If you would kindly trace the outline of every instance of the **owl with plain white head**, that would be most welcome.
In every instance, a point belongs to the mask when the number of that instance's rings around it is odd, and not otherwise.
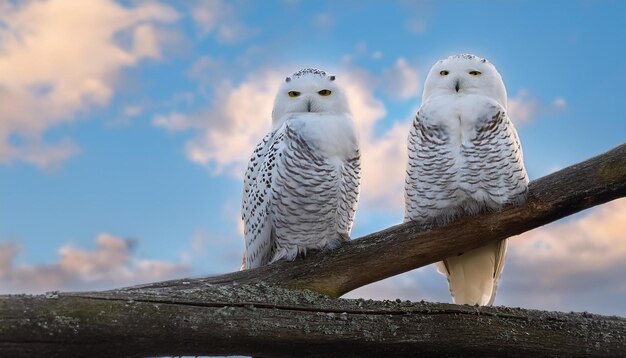
[[[358,199],[361,173],[359,145],[346,95],[333,76],[319,69],[305,68],[286,78],[277,93],[272,114],[272,128],[257,146],[251,158],[245,175],[242,205],[242,217],[244,224],[245,248],[242,269],[254,268],[283,259],[292,260],[310,250],[332,249],[349,238]]]
[[[409,156],[405,189],[405,221],[414,221],[426,226],[445,224],[462,215],[473,214],[486,210],[498,210],[509,204],[520,204],[526,200],[528,177],[524,167],[521,145],[516,131],[507,114],[507,94],[502,78],[494,66],[485,59],[469,54],[461,54],[438,61],[431,69],[426,79],[421,104],[413,123],[408,140]],[[501,275],[506,254],[507,240],[503,240],[445,259],[437,264],[438,271],[447,276],[450,290],[456,304],[491,305],[494,301],[498,281]]]

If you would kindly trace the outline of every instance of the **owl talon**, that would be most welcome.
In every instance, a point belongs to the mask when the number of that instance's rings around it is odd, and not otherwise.
[[[339,239],[341,243],[346,242],[351,240],[350,236],[346,233],[339,233]]]

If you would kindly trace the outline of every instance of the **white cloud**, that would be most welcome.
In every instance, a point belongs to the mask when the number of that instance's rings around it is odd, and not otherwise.
[[[400,210],[404,208],[404,201],[403,197],[407,158],[407,139],[410,121],[396,123],[380,137],[371,137],[361,145],[362,151],[362,169],[363,173],[360,208],[367,208],[371,210],[387,212]]]
[[[40,293],[53,290],[82,290],[103,289],[181,277],[190,273],[190,268],[186,264],[165,262],[156,260],[140,259],[132,256],[133,242],[104,232],[96,238],[97,248],[93,251],[76,248],[72,246],[61,247],[58,252],[60,257],[58,262],[48,265],[25,265],[15,266],[12,262],[19,252],[15,243],[7,243],[0,245],[0,293]]]
[[[358,41],[353,48],[353,52],[342,56],[341,60],[342,64],[348,67],[352,67],[354,62],[359,59],[367,59],[380,60],[383,56],[383,52],[379,50],[370,50],[366,41]]]
[[[271,115],[275,94],[287,71],[273,69],[260,71],[250,75],[241,85],[233,86],[226,82],[222,83],[216,99],[210,107],[197,113],[187,115],[175,112],[167,115],[157,115],[153,120],[153,124],[172,132],[193,129],[197,130],[198,135],[186,143],[186,152],[189,159],[199,164],[212,166],[214,174],[225,174],[241,178],[254,147],[268,131],[271,125]],[[396,209],[402,207],[402,187],[404,180],[406,161],[406,138],[410,121],[397,123],[381,135],[374,133],[374,125],[386,117],[386,110],[383,102],[374,96],[375,85],[381,81],[364,70],[352,69],[337,74],[337,79],[346,91],[361,140],[363,180],[362,185],[361,207],[376,206],[377,210]],[[399,61],[400,65],[393,68],[404,68],[403,61]]]
[[[626,199],[619,199],[607,204],[600,206],[581,218],[550,225],[530,231],[513,240],[511,246],[515,259],[530,261],[533,267],[542,266],[541,282],[547,287],[555,285],[566,276],[572,277],[581,272],[604,272],[610,269],[626,268]]]
[[[144,24],[137,26],[133,34],[133,52],[135,56],[139,57],[152,58],[157,59],[161,58],[161,51],[158,37],[153,26]]]
[[[623,278],[626,273],[626,199],[619,199],[570,218],[530,231],[510,240],[510,247],[501,288],[501,297],[500,304],[563,310],[586,310],[599,313],[626,315],[626,303],[623,299],[626,294],[626,285]]]
[[[374,91],[379,80],[364,70],[353,69],[337,76],[345,89],[350,105],[360,138],[362,170],[362,182],[359,208],[375,208],[379,210],[397,209],[403,204],[401,203],[407,156],[406,151],[406,143],[408,131],[408,121],[394,124],[390,129],[382,133],[375,133],[374,128],[377,123],[385,118],[387,114],[384,103],[374,96]]]
[[[0,281],[8,277],[11,272],[11,265],[13,258],[19,254],[19,249],[17,245],[13,242],[6,242],[4,243],[0,243]]]
[[[509,239],[509,247],[503,275],[499,285],[496,301],[497,305],[565,311],[590,311],[596,313],[626,315],[626,284],[623,278],[626,273],[626,199],[622,198],[577,215]],[[365,286],[347,294],[346,298],[401,299],[451,302],[445,277],[435,272],[432,265]]]
[[[409,19],[405,23],[405,30],[409,33],[415,35],[422,35],[428,31],[428,23],[427,19],[431,19],[435,17],[435,11],[434,2],[427,0],[423,0],[421,1],[400,1],[399,4],[405,13],[410,15]]]
[[[282,73],[270,70],[257,73],[239,86],[233,86],[226,82],[220,85],[221,89],[210,109],[189,117],[189,123],[194,123],[194,118],[202,117],[201,127],[198,135],[186,144],[186,151],[188,158],[197,163],[205,165],[209,164],[213,165],[217,174],[225,173],[239,177],[243,176],[245,167],[254,147],[271,127],[271,115],[275,93],[284,77]],[[201,122],[195,119],[195,123]]]
[[[419,95],[419,91],[421,87],[421,80],[418,71],[410,66],[404,58],[398,58],[393,67],[383,71],[381,81],[387,95],[395,99],[404,100],[416,97]]]
[[[521,89],[516,96],[508,99],[508,115],[515,124],[523,124],[528,123],[535,119],[537,116],[549,114],[556,112],[565,110],[567,107],[567,103],[565,99],[561,97],[557,97],[549,104],[545,104],[540,102],[529,94],[528,91]]]
[[[177,132],[184,131],[195,128],[201,128],[201,124],[199,120],[198,116],[189,116],[176,112],[174,112],[167,115],[158,115],[154,117],[152,123],[154,126],[163,128],[172,133]]]
[[[130,105],[125,107],[124,106],[123,112],[122,110],[124,116],[129,117],[134,117],[142,114],[144,110],[142,106],[138,105]]]
[[[354,46],[354,51],[356,56],[363,56],[368,54],[368,47],[366,42],[364,41],[358,41]]]
[[[414,34],[419,35],[424,34],[427,30],[427,24],[425,20],[421,18],[414,18],[407,21],[407,22],[405,27],[408,32]]]
[[[125,67],[136,65],[140,59],[161,57],[158,37],[155,26],[176,21],[179,15],[171,8],[154,2],[146,2],[134,7],[124,7],[111,0],[83,1],[58,0],[24,2],[11,6],[0,14],[0,66],[0,138],[0,161],[7,163],[16,160],[23,160],[39,166],[53,166],[77,153],[77,146],[66,139],[56,143],[45,143],[43,137],[46,130],[61,123],[75,120],[76,114],[96,106],[105,105],[110,101],[118,74]],[[19,144],[14,143],[17,136]],[[128,44],[123,43],[126,37]]]
[[[222,60],[213,58],[213,57],[206,55],[196,60],[186,73],[189,78],[204,84],[215,85],[222,81],[223,75],[226,69]]]
[[[63,139],[52,144],[46,142],[39,138],[31,140],[26,146],[12,146],[9,144],[5,147],[6,143],[0,143],[0,152],[10,158],[18,158],[22,161],[36,166],[44,170],[52,170],[57,169],[62,162],[81,152],[79,146],[69,139]]]
[[[535,117],[538,108],[538,104],[536,100],[530,99],[527,91],[521,89],[515,97],[508,99],[508,103],[507,105],[509,118],[516,124],[521,124],[529,122]]]
[[[313,27],[323,31],[327,31],[331,29],[334,25],[335,21],[333,17],[330,14],[326,13],[319,13],[315,15],[314,15],[312,19],[312,23]]]
[[[565,99],[561,97],[557,97],[552,103],[552,107],[556,109],[563,109],[567,108],[567,103]]]
[[[237,20],[237,9],[234,8],[232,3],[221,0],[212,0],[210,1],[198,1],[192,10],[192,17],[198,28],[201,36],[207,36],[211,35],[216,37],[218,41],[226,43],[235,43],[249,36],[253,31]]]
[[[235,239],[232,237],[214,233],[204,229],[199,229],[194,232],[190,246],[183,254],[184,260],[203,272],[208,273],[220,274],[228,272],[239,271],[245,245],[242,240]],[[235,219],[237,223],[241,222],[240,215],[231,215],[224,219],[228,221]]]

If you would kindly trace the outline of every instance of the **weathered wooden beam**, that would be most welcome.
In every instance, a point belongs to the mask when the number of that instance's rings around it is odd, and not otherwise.
[[[4,357],[137,357],[175,355],[249,355],[270,357],[359,356],[474,356],[540,357],[555,356],[581,357],[626,355],[626,319],[588,314],[547,312],[501,307],[478,307],[431,303],[335,299],[308,291],[284,289],[264,284],[241,285],[230,283],[219,285],[209,284],[177,287],[118,290],[102,292],[0,297],[0,355]]]

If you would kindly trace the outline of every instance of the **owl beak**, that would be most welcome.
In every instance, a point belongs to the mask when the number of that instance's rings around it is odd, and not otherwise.
[[[455,91],[458,93],[460,89],[460,81],[457,79],[455,83]]]
[[[311,104],[312,106],[311,100],[308,100],[307,103],[307,112],[311,112]]]

